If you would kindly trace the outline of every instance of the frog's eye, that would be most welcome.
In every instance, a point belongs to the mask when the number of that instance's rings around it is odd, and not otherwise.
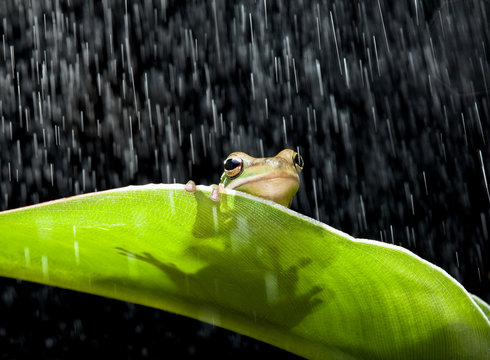
[[[298,153],[294,153],[293,158],[293,163],[294,163],[296,168],[300,171],[303,169],[304,165],[304,161],[302,157]]]
[[[243,161],[241,158],[237,157],[231,157],[227,159],[226,159],[224,163],[224,170],[227,176],[231,178],[238,177],[236,176],[240,175],[243,169]]]

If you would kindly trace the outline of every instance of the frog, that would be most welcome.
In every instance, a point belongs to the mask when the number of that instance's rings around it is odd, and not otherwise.
[[[304,161],[301,155],[295,151],[290,149],[284,149],[275,156],[267,158],[255,158],[243,152],[233,152],[223,162],[224,170],[218,185],[213,184],[211,192],[209,196],[212,201],[220,202],[220,194],[225,192],[225,189],[231,189],[244,192],[261,198],[269,200],[289,208],[291,204],[293,197],[298,191],[300,183],[300,174],[304,166]],[[188,193],[192,193],[196,191],[196,184],[191,180],[185,185],[185,189]]]

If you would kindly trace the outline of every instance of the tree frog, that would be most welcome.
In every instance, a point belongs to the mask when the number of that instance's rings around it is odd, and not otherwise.
[[[234,152],[229,155],[224,162],[224,171],[221,177],[219,185],[213,185],[210,197],[212,201],[220,201],[220,193],[224,192],[225,188],[241,191],[266,199],[271,200],[284,206],[290,207],[292,199],[298,190],[300,181],[299,174],[302,171],[304,164],[302,157],[296,152],[289,149],[284,149],[275,156],[268,158],[255,158],[242,152]],[[185,186],[186,191],[192,193],[196,191],[196,184],[191,180]]]

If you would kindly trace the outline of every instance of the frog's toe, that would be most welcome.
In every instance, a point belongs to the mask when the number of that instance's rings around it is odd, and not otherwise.
[[[220,200],[220,194],[219,187],[213,184],[211,192],[209,196],[209,197],[212,201],[219,202]]]
[[[185,190],[190,193],[194,193],[196,190],[196,185],[194,181],[190,180],[185,184]]]

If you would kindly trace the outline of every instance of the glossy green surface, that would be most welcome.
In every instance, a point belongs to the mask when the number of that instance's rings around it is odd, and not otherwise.
[[[48,284],[151,306],[192,317],[248,335],[309,358],[386,358],[470,358],[481,359],[490,356],[490,324],[482,309],[489,309],[483,301],[479,304],[449,275],[404,249],[379,242],[358,240],[278,205],[236,192],[223,193],[221,203],[212,202],[208,197],[210,187],[199,186],[195,194],[186,193],[181,185],[146,185],[90,194],[0,213],[0,275]]]

